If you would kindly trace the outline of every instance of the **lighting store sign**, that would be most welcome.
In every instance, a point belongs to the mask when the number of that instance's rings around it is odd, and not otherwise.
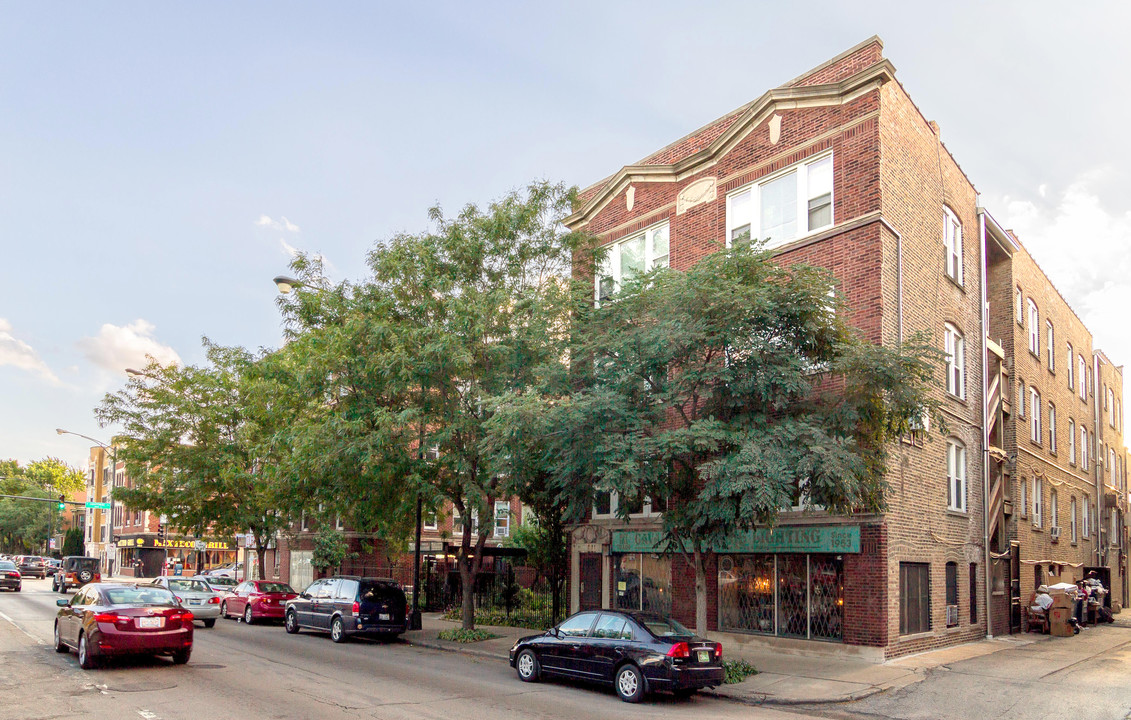
[[[737,534],[714,551],[720,553],[860,553],[860,526],[815,525],[780,527],[772,529],[762,528]],[[635,552],[655,553],[663,551],[662,533],[658,531],[617,531],[613,534],[611,553]]]

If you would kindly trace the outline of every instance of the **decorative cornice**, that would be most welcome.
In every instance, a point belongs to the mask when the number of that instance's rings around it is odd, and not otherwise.
[[[601,190],[579,209],[565,219],[566,226],[574,230],[584,225],[633,182],[677,182],[711,167],[722,156],[777,111],[846,104],[894,79],[896,70],[889,60],[883,59],[862,71],[839,82],[799,87],[781,87],[770,90],[741,110],[739,119],[709,145],[672,164],[627,165],[607,180]]]

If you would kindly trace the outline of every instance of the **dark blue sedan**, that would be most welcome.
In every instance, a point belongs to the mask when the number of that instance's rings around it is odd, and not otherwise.
[[[543,634],[525,637],[517,641],[510,651],[510,663],[522,681],[532,682],[548,675],[612,684],[623,701],[638,702],[650,691],[668,691],[680,695],[689,695],[701,688],[721,685],[724,679],[721,644],[698,637],[674,620],[647,613],[606,610],[579,612]]]

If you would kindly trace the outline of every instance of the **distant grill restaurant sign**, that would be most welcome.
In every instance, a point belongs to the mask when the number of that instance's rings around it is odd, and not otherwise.
[[[822,525],[780,527],[772,529],[762,528],[737,534],[714,551],[721,553],[860,553],[860,526]],[[654,553],[663,551],[662,533],[658,531],[628,531],[622,530],[613,532],[611,552],[639,552]]]

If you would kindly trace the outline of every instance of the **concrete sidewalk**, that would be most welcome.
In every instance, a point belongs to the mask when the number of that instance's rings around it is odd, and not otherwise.
[[[780,649],[761,647],[751,643],[737,643],[725,642],[724,657],[731,659],[744,659],[758,669],[757,674],[740,683],[721,686],[705,693],[749,704],[787,705],[848,702],[890,689],[902,687],[923,679],[924,673],[914,665],[877,664],[864,659],[814,656],[783,653]],[[441,640],[438,636],[441,630],[458,627],[459,623],[443,620],[439,613],[426,613],[423,617],[423,630],[404,633],[405,640],[415,646],[458,652],[508,662],[510,649],[518,638],[537,633],[529,629],[492,626],[477,626],[500,637],[475,643],[464,644]]]

